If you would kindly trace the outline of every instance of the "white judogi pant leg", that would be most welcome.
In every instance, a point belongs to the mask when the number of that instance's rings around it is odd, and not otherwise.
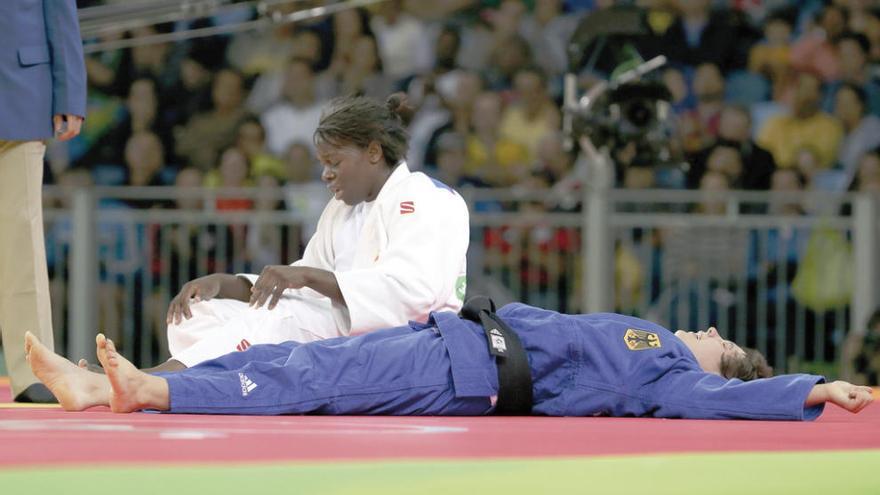
[[[170,354],[175,356],[207,337],[229,321],[237,317],[243,312],[249,308],[247,303],[232,299],[213,299],[206,301],[199,302],[189,305],[193,317],[189,319],[183,318],[180,324],[169,324],[167,328],[167,335]]]
[[[247,303],[234,300],[220,299],[199,302],[190,306],[194,317],[177,325],[168,325],[169,349],[174,359],[189,367],[208,360],[258,344],[275,344],[287,341],[307,342],[341,336],[332,312],[332,304],[329,299],[285,294],[274,309],[269,310],[264,306],[259,309],[250,308]]]

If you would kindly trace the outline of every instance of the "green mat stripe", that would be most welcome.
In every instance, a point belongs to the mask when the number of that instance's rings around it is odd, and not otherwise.
[[[679,495],[688,493],[721,495],[766,494],[880,494],[880,478],[875,471],[880,464],[880,450],[837,452],[731,453],[544,459],[502,459],[455,461],[308,463],[199,465],[175,467],[141,467],[119,466],[72,468],[34,468],[0,471],[0,493],[117,495],[168,494],[220,494],[253,495],[266,493],[387,495],[436,493],[451,494],[611,494]]]

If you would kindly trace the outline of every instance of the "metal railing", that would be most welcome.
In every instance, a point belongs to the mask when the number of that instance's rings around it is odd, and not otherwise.
[[[84,40],[95,40],[84,45],[84,53],[89,54],[153,44],[180,42],[192,39],[267,29],[281,24],[302,22],[327,16],[345,10],[372,5],[387,0],[341,0],[316,6],[306,0],[199,0],[171,1],[163,0],[158,2],[152,1],[129,2],[79,9],[81,35]],[[249,19],[249,15],[237,22],[225,24],[188,28],[161,33],[139,35],[134,33],[117,39],[102,40],[101,36],[117,37],[134,29],[168,23],[180,22],[185,23],[214,16],[240,12],[257,14],[255,18]],[[284,4],[300,8],[290,12],[271,11],[270,7]]]
[[[764,351],[776,369],[792,371],[834,363],[843,334],[860,329],[877,303],[878,199],[867,195],[777,194],[736,192],[707,198],[698,191],[608,191],[600,195],[589,191],[567,203],[572,211],[557,211],[560,195],[552,191],[470,190],[462,191],[471,208],[472,239],[469,254],[469,293],[486,293],[502,303],[516,300],[564,312],[619,311],[651,319],[671,328],[703,329],[713,324],[734,340]],[[300,257],[315,213],[273,208],[292,196],[284,191],[147,188],[47,188],[46,226],[56,328],[63,352],[72,357],[93,357],[93,336],[97,328],[117,337],[125,353],[144,366],[165,358],[164,315],[169,301],[185,281],[212,272],[258,272],[264,264],[288,263]],[[831,278],[850,284],[830,307],[819,307],[793,287],[798,276],[807,280],[806,256],[811,240],[834,239],[845,252]],[[781,204],[802,204],[808,210],[824,205],[824,213],[811,215],[771,214],[762,211]],[[224,210],[218,206],[223,198],[269,202],[268,210]],[[692,212],[708,201],[716,204],[716,214]],[[181,210],[173,203],[183,198],[198,203]],[[145,202],[159,203],[160,208],[141,209]],[[815,279],[806,289],[817,291]]]

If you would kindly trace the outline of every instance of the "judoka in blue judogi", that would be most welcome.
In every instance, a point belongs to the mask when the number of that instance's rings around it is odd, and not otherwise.
[[[382,330],[356,337],[331,339],[303,344],[257,345],[178,372],[151,375],[135,370],[102,335],[98,339],[98,352],[108,376],[83,370],[45,349],[31,335],[27,348],[35,373],[48,384],[66,409],[80,409],[103,402],[81,390],[111,381],[114,393],[109,400],[112,410],[122,412],[147,408],[179,413],[272,415],[285,414],[478,415],[492,414],[499,391],[498,371],[481,325],[449,312],[433,313],[427,322]],[[813,420],[821,414],[826,400],[856,412],[871,403],[871,389],[840,382],[826,384],[823,376],[796,374],[749,380],[726,377],[745,371],[745,379],[760,375],[748,366],[746,353],[732,342],[722,339],[713,328],[703,332],[672,332],[650,321],[612,313],[568,315],[516,303],[501,308],[497,314],[518,336],[526,352],[532,381],[532,414],[556,416],[647,416],[667,418]],[[60,381],[58,373],[70,374]],[[66,380],[67,389],[56,384]]]
[[[499,392],[497,371],[480,325],[449,313],[435,313],[426,324],[412,324],[353,339],[335,339],[304,345],[290,342],[277,346],[256,346],[242,353],[233,353],[182,373],[165,375],[170,389],[171,412],[263,414],[313,413],[334,414],[452,415],[480,415],[492,412],[492,399]],[[519,335],[527,352],[533,379],[534,413],[558,416],[644,416],[701,418],[812,419],[821,414],[821,406],[804,409],[803,403],[812,386],[823,381],[822,376],[794,375],[749,382],[730,380],[704,371],[684,342],[666,329],[647,321],[615,314],[565,315],[517,303],[503,307],[498,314]],[[636,332],[654,339],[641,347],[630,343]],[[248,392],[245,382],[254,384]]]

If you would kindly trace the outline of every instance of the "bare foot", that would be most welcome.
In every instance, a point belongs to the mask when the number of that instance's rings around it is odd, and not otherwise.
[[[104,369],[111,386],[109,404],[113,412],[122,413],[127,413],[147,408],[163,410],[168,410],[168,390],[167,383],[164,379],[146,374],[137,369],[133,364],[118,353],[113,342],[102,334],[98,334],[96,338],[98,359]]]
[[[110,386],[105,377],[82,369],[66,359],[54,353],[45,346],[31,333],[27,332],[25,336],[25,350],[27,359],[34,374],[42,383],[46,385],[59,401],[60,405],[67,411],[80,411],[96,405],[108,405]]]

